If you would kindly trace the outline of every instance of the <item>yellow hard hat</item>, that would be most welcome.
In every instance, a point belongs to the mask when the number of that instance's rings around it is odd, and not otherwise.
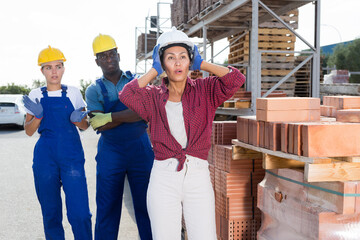
[[[52,48],[49,44],[48,48],[43,49],[39,54],[38,59],[38,65],[40,66],[44,63],[45,63],[58,60],[61,61],[65,62],[66,60],[63,53],[58,49],[56,48]]]
[[[108,35],[99,34],[93,41],[93,48],[94,56],[96,56],[96,54],[116,48],[117,48],[115,40],[110,36]]]

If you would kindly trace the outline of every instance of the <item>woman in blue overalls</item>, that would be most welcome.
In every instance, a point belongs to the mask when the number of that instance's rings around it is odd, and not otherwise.
[[[23,100],[27,111],[25,130],[27,135],[32,136],[37,129],[40,135],[34,150],[33,169],[36,192],[41,206],[45,235],[46,239],[61,240],[65,239],[62,223],[62,210],[61,187],[62,185],[66,199],[67,216],[72,229],[75,240],[92,240],[91,215],[89,208],[87,186],[84,167],[84,154],[77,127],[84,130],[88,128],[87,113],[84,109],[85,104],[78,88],[60,84],[64,70],[65,57],[61,51],[50,46],[40,52],[38,62],[42,72],[46,79],[47,86],[32,90],[28,96],[24,96]]]

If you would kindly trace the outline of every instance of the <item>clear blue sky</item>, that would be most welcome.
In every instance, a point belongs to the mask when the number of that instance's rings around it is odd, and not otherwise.
[[[34,1],[20,0],[18,1],[9,1],[0,8],[0,27],[1,31],[0,44],[0,85],[11,83],[31,85],[33,79],[44,79],[37,65],[37,57],[39,52],[48,45],[61,49],[67,58],[66,69],[63,82],[67,84],[78,86],[80,79],[93,80],[101,75],[101,70],[95,64],[92,49],[92,42],[95,36],[100,33],[112,35],[117,42],[121,56],[121,69],[135,71],[135,27],[144,27],[146,16],[156,15],[157,0],[143,0],[125,1],[111,0],[98,1],[92,0],[76,0],[50,1],[40,0]],[[326,45],[344,41],[352,40],[360,36],[360,29],[357,25],[360,21],[360,0],[322,0],[321,23],[321,45]],[[311,3],[300,9],[298,32],[311,43],[313,38],[313,7]],[[227,55],[227,51],[214,60],[222,63]],[[219,41],[215,46],[215,52],[223,47],[224,41]],[[307,47],[299,42],[296,45],[298,51]]]

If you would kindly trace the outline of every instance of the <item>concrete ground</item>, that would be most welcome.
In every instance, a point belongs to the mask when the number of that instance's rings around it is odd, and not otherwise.
[[[0,129],[0,240],[41,240],[45,239],[43,231],[42,218],[40,207],[36,195],[33,180],[32,166],[33,148],[38,138],[37,134],[29,138],[24,132],[13,127],[5,127],[1,126]],[[91,128],[81,133],[86,160],[85,167],[88,185],[90,209],[93,215],[92,222],[94,227],[96,215],[95,193],[96,179],[96,166],[95,157],[97,149],[97,144],[98,136]],[[135,240],[139,239],[137,229],[134,218],[134,214],[129,186],[126,184],[124,192],[123,210],[118,239]],[[66,217],[66,211],[64,207],[64,221],[63,221],[66,237],[66,239],[73,239],[71,228]]]

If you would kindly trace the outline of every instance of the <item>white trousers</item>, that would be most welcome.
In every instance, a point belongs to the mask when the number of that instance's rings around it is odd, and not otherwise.
[[[197,158],[188,155],[183,170],[177,173],[178,159],[169,159],[161,161],[155,160],[151,173],[147,195],[147,206],[150,219],[153,237],[154,240],[181,240],[181,228],[182,212],[184,216],[188,239],[191,240],[216,240],[215,205],[214,193],[211,182],[207,161]]]

